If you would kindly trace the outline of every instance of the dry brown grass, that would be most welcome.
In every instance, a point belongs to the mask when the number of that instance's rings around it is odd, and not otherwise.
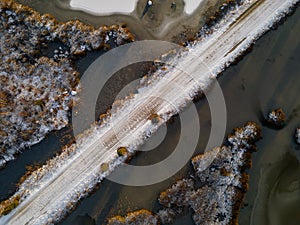
[[[19,205],[20,200],[20,196],[18,195],[17,195],[13,197],[0,203],[0,215],[7,215],[9,213]]]

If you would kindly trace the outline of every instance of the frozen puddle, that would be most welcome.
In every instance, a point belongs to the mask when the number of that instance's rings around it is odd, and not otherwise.
[[[139,0],[70,0],[70,5],[73,9],[82,10],[90,13],[104,15],[112,14],[114,13],[129,14],[133,12],[138,1]]]
[[[135,10],[138,0],[70,0],[70,5],[72,9],[85,11],[86,12],[99,15],[107,15],[117,13],[125,14],[129,14],[133,12]],[[185,4],[185,12],[190,15],[191,14],[195,11],[203,0],[184,0]],[[155,4],[155,0],[152,0],[153,4]],[[146,4],[146,0],[145,0],[145,4]]]
[[[196,10],[202,1],[205,1],[203,0],[184,0],[185,4],[185,12],[190,15],[191,14]]]

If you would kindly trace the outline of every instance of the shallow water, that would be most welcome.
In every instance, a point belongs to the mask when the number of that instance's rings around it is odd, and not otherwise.
[[[272,130],[263,126],[263,138],[258,144],[258,152],[253,155],[253,167],[250,171],[250,189],[246,196],[245,203],[240,216],[240,225],[254,224],[267,225],[286,224],[291,225],[300,223],[298,208],[300,201],[300,179],[299,170],[300,148],[294,143],[293,136],[295,128],[300,125],[300,101],[298,97],[300,93],[299,87],[300,83],[299,71],[300,51],[299,39],[300,31],[300,13],[299,8],[293,16],[289,17],[287,21],[275,31],[269,32],[256,43],[252,52],[248,55],[236,66],[230,67],[219,80],[226,100],[228,116],[227,127],[228,134],[235,127],[240,126],[250,120],[257,122],[261,121],[261,112],[265,115],[271,110],[279,107],[283,108],[289,118],[287,126],[281,130]],[[87,214],[96,220],[96,224],[103,224],[107,217],[142,208],[146,208],[154,211],[160,208],[156,200],[158,194],[176,180],[192,173],[189,164],[173,177],[166,181],[158,184],[145,187],[127,187],[105,180],[94,194],[81,202],[77,209],[66,218],[61,224],[94,224]],[[43,162],[62,147],[61,141],[66,143],[70,129],[61,131],[50,134],[44,141],[21,154],[17,160],[9,163],[5,170],[0,170],[0,194],[1,198],[7,197],[9,191],[13,191],[14,185],[24,172],[26,165],[30,165],[36,162]],[[140,165],[152,163],[165,158],[175,146],[180,134],[180,121],[176,118],[173,124],[168,125],[167,137],[155,150],[137,155],[131,163]],[[198,112],[201,123],[201,133],[198,146],[198,152],[204,149],[210,130],[210,113],[208,104],[205,100],[197,103]],[[34,1],[34,6],[42,12],[48,10],[53,14],[57,13],[60,18],[68,19],[74,16],[73,12],[63,13],[62,9],[50,1]],[[78,63],[79,68],[83,70],[97,54],[92,54]],[[179,219],[175,224],[193,224],[189,214]],[[138,71],[133,76],[120,82],[120,86],[140,76],[138,69],[133,67],[130,71]],[[83,13],[75,12],[87,21],[94,17]],[[140,37],[152,37],[144,31],[141,34],[137,32]],[[109,105],[109,101],[102,104],[103,108],[100,112]],[[48,4],[50,8],[46,8],[44,4]],[[124,75],[129,72],[123,71]]]

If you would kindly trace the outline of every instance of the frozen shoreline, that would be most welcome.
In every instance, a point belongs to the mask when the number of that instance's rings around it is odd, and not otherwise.
[[[72,9],[85,11],[85,12],[97,15],[108,15],[116,13],[125,14],[130,14],[135,10],[137,3],[140,0],[109,0],[111,1],[103,0],[71,0],[70,5]],[[193,13],[197,8],[203,0],[184,0],[185,4],[185,12],[189,15]],[[155,0],[154,3],[155,5]]]

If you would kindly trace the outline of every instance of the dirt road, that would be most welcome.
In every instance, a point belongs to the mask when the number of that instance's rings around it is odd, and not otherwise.
[[[145,124],[150,123],[148,119],[152,113],[163,114],[170,111],[170,107],[173,105],[179,106],[185,104],[187,100],[191,100],[188,94],[193,92],[200,87],[205,88],[212,79],[211,78],[217,75],[225,66],[229,64],[249,46],[260,35],[279,17],[278,12],[283,12],[298,1],[290,0],[257,0],[243,6],[228,18],[212,35],[202,42],[192,48],[188,54],[179,62],[178,67],[185,71],[185,73],[180,70],[175,70],[169,73],[152,87],[151,90],[145,92],[143,98],[139,98],[133,101],[127,108],[126,113],[119,116],[114,119],[112,128],[107,130],[92,138],[83,148],[78,156],[72,158],[68,166],[61,168],[59,173],[40,184],[35,193],[31,193],[25,201],[20,204],[17,208],[8,215],[0,218],[0,225],[16,225],[49,224],[62,218],[60,218],[71,206],[67,199],[77,198],[73,196],[83,195],[83,186],[92,184],[97,177],[100,165],[116,157],[116,150],[120,145],[129,144],[134,141],[144,132],[146,128]],[[168,102],[153,97],[153,93],[157,96],[161,96]],[[118,139],[114,133],[118,133]],[[181,87],[182,91],[178,91]]]

